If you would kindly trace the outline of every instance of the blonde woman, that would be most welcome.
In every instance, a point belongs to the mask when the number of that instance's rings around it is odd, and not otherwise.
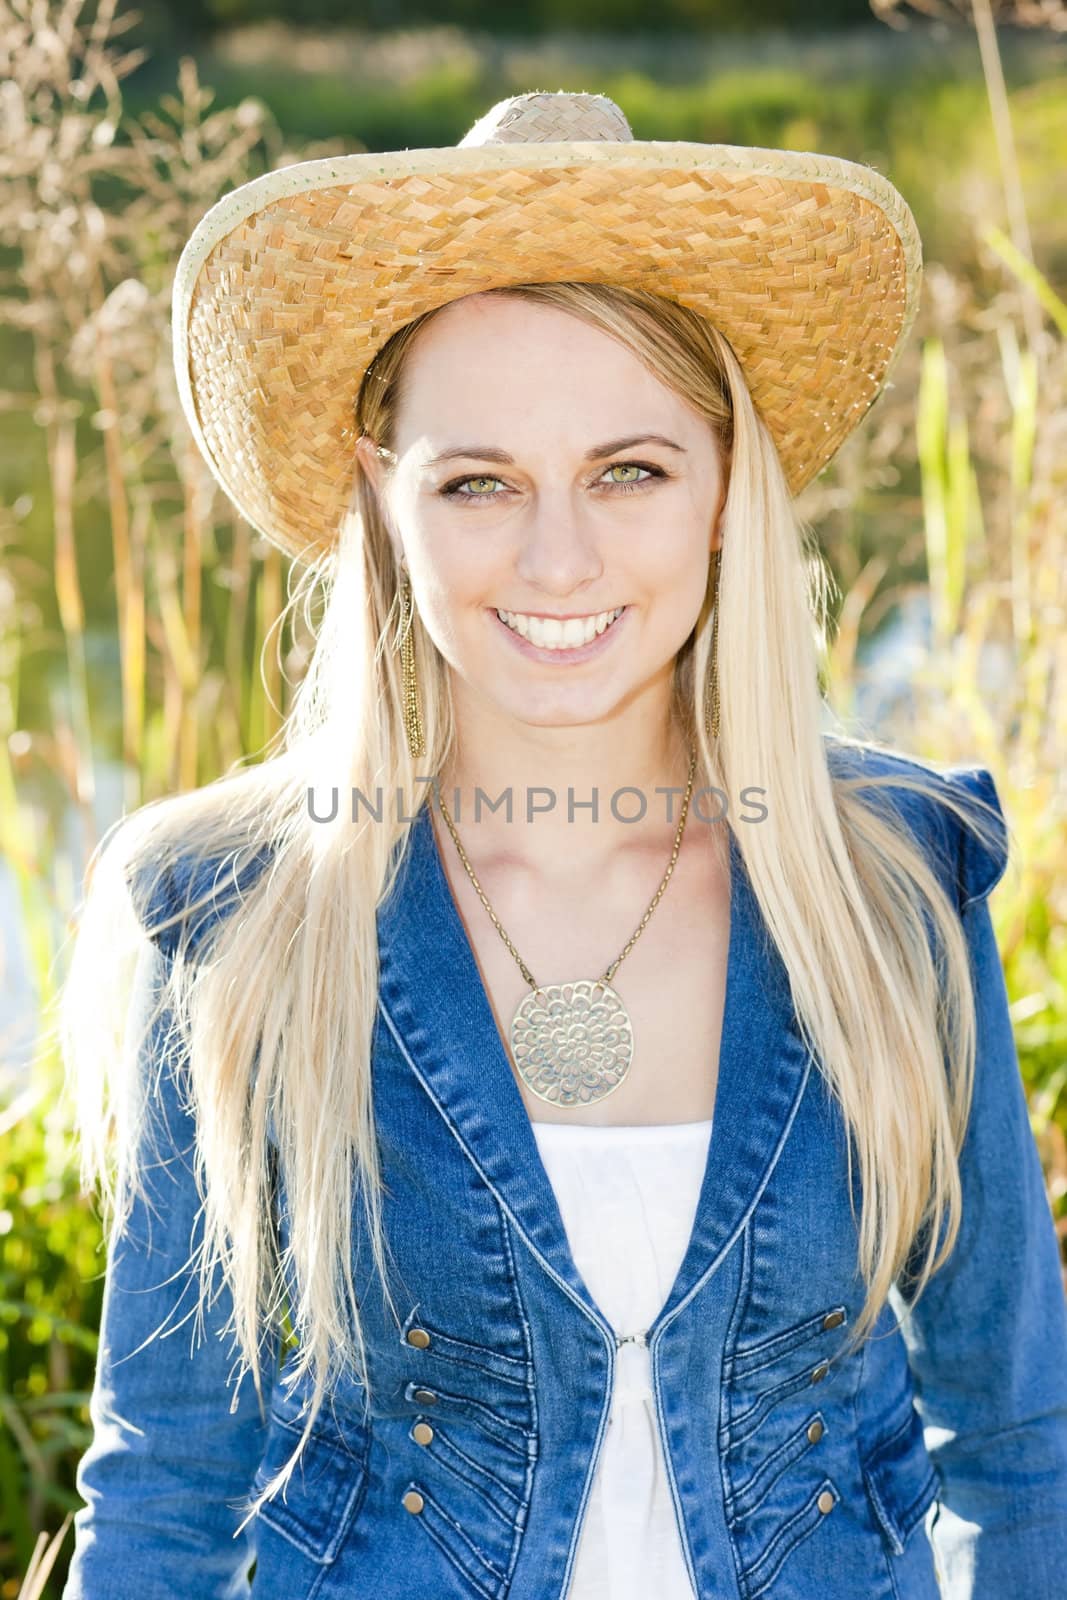
[[[178,263],[174,324],[179,390],[200,448],[239,509],[300,561],[323,602],[316,649],[281,746],[259,764],[128,818],[95,864],[64,1005],[86,1169],[113,1208],[103,1323],[67,1600],[374,1599],[645,1600],[825,1600],[1054,1600],[1067,1566],[1067,1325],[1057,1246],[1023,1093],[987,897],[1007,865],[1007,829],[988,770],[931,766],[832,732],[817,680],[818,589],[792,501],[877,397],[914,316],[921,258],[909,208],[877,172],[820,155],[635,141],[618,106],[598,95],[530,93],[496,105],[456,148],[307,162],[246,185],[207,214]]]

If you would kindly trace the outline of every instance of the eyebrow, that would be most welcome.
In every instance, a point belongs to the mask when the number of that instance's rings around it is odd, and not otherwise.
[[[687,453],[684,447],[659,433],[646,433],[616,439],[597,445],[586,451],[583,459],[592,462],[642,443],[655,443],[682,453]],[[514,464],[514,458],[507,452],[496,447],[477,445],[463,445],[448,449],[423,462],[423,468],[428,469],[455,458],[468,458],[491,461],[503,464]]]

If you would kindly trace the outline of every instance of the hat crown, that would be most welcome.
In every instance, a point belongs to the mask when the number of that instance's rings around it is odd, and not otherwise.
[[[614,101],[603,95],[578,92],[530,91],[499,101],[475,123],[459,143],[459,148],[493,144],[568,141],[633,141],[633,135],[625,115]]]

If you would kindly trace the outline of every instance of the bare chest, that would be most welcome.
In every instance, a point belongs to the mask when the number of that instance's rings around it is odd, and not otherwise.
[[[465,873],[460,881],[450,872],[451,885],[515,1081],[532,1120],[622,1125],[679,1123],[709,1119],[713,1113],[724,1005],[729,934],[729,879],[708,860],[691,860],[683,871],[681,856],[670,882],[647,925],[614,973],[612,982],[631,1019],[635,1051],[629,1073],[614,1091],[590,1106],[568,1111],[539,1098],[520,1078],[510,1046],[511,1018],[531,989]],[[628,918],[615,907],[604,917],[579,906],[580,896],[552,916],[549,908],[517,905],[494,909],[538,984],[600,978],[619,954],[643,915],[644,906],[634,907]]]

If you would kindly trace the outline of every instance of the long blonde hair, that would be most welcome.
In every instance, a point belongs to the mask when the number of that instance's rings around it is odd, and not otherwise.
[[[85,1186],[97,1185],[117,1229],[141,1186],[133,1077],[140,1069],[125,1009],[157,873],[179,888],[206,862],[211,883],[170,932],[190,931],[192,913],[266,846],[270,864],[215,922],[207,950],[172,939],[160,1001],[178,1031],[197,1128],[196,1174],[205,1213],[199,1262],[202,1304],[217,1267],[232,1291],[231,1330],[262,1400],[259,1354],[264,1326],[291,1325],[294,1372],[313,1384],[307,1422],[295,1452],[253,1503],[254,1510],[289,1479],[331,1383],[346,1368],[370,1387],[352,1270],[354,1184],[391,1311],[370,1088],[370,1048],[377,1003],[376,909],[393,886],[407,823],[310,819],[307,791],[344,785],[426,801],[415,777],[441,771],[454,746],[448,670],[416,615],[415,636],[427,754],[413,763],[405,737],[398,639],[400,576],[377,498],[359,466],[335,550],[295,588],[289,604],[304,605],[318,589],[323,605],[314,654],[277,748],[262,761],[189,793],[144,806],[104,840],[92,863],[60,1019]],[[919,1238],[929,1240],[915,1282],[917,1295],[951,1250],[960,1222],[958,1156],[969,1111],[975,1056],[974,1007],[962,921],[907,826],[861,799],[862,779],[831,774],[824,741],[817,647],[826,575],[796,513],[772,438],[756,410],[729,342],[696,312],[654,294],[608,284],[552,283],[496,290],[566,311],[619,340],[709,421],[727,473],[718,605],[719,738],[711,744],[703,731],[713,608],[711,590],[676,663],[672,713],[698,753],[698,780],[737,795],[742,781],[789,799],[756,828],[737,830],[745,869],[790,978],[798,1023],[850,1127],[863,1193],[857,1245],[868,1297],[848,1336],[855,1347],[871,1328]],[[356,431],[391,449],[406,352],[433,310],[395,333],[370,365],[355,403]],[[271,1131],[289,1205],[290,1241],[283,1261],[272,1219]],[[967,822],[974,818],[916,774],[874,781],[929,792]],[[940,974],[923,918],[929,915],[944,957]],[[294,1304],[285,1300],[286,1268],[299,1289]],[[127,884],[150,885],[136,909]]]

